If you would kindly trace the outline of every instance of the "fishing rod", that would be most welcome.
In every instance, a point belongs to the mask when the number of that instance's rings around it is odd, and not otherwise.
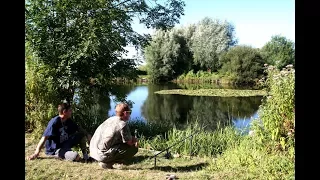
[[[178,141],[172,145],[161,151],[157,153],[148,159],[150,159],[154,158],[154,168],[156,168],[156,159],[158,155],[164,152],[167,152],[166,156],[167,155],[169,154],[169,149],[182,142],[183,141],[184,141],[189,138],[190,138],[190,160],[192,156],[192,142],[193,136],[197,134],[201,131],[205,129],[208,125],[207,125],[203,127],[199,130],[198,130],[194,133]],[[136,136],[137,129],[135,130],[135,134]]]

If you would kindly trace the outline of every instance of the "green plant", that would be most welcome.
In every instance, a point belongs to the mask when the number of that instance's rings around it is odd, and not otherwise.
[[[29,49],[27,44],[27,47],[25,61],[25,108],[25,130],[32,133],[32,138],[39,138],[42,133],[48,122],[53,116],[57,114],[57,110],[56,108],[59,101],[58,94],[56,88],[54,79],[51,77],[52,69],[45,65],[39,62],[37,57],[32,53],[31,49]]]
[[[274,141],[278,142],[278,147],[284,150],[293,145],[294,147],[295,120],[295,111],[294,113],[295,105],[295,71],[292,67],[292,65],[288,65],[287,67],[280,71],[273,66],[269,66],[266,68],[267,76],[266,80],[262,82],[269,93],[262,104],[259,110],[260,119],[260,123],[255,122],[253,127],[257,133],[260,137],[261,141],[265,139],[270,139]]]
[[[227,149],[225,152],[213,160],[205,171],[208,173],[215,174],[218,180],[219,178],[226,179],[290,179],[294,179],[294,161],[290,157],[287,152],[280,152],[273,150],[271,150],[267,147],[271,144],[261,144],[258,139],[250,136],[245,136],[238,145]]]
[[[173,145],[174,145],[169,151],[183,155],[190,155],[190,151],[194,156],[212,157],[223,152],[228,148],[236,146],[240,141],[242,137],[233,127],[229,126],[225,128],[218,126],[215,131],[203,131],[198,123],[189,124],[186,129],[180,130],[175,128],[171,129],[164,135],[159,135],[149,140],[144,140],[141,144],[142,147],[150,147],[155,150],[161,151]],[[192,146],[189,144],[191,143],[190,138],[186,138],[195,133],[195,132],[199,132],[192,136]],[[176,144],[177,142],[184,139],[186,140]]]

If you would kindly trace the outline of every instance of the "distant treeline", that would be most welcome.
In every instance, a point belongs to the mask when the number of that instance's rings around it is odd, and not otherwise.
[[[158,30],[152,37],[152,39],[144,49],[144,55],[146,62],[145,69],[152,81],[169,81],[173,80],[182,81],[189,81],[193,79],[200,79],[207,82],[215,82],[219,79],[229,81],[236,83],[249,83],[256,82],[264,73],[264,64],[272,65],[280,69],[290,64],[295,65],[295,46],[293,42],[280,35],[275,35],[260,49],[245,45],[237,45],[237,40],[235,36],[235,29],[233,25],[227,21],[213,20],[209,18],[205,18],[199,22],[185,27],[175,28],[168,30]]]

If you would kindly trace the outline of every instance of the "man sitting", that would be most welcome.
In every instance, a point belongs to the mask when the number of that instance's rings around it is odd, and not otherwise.
[[[58,110],[59,114],[50,120],[45,130],[43,135],[38,144],[34,153],[27,158],[28,160],[32,160],[38,157],[41,150],[44,144],[46,149],[45,154],[51,157],[59,158],[64,159],[70,161],[78,161],[82,160],[82,159],[77,152],[71,150],[71,148],[77,146],[75,145],[80,145],[81,150],[83,155],[83,159],[86,161],[90,159],[88,155],[86,144],[86,138],[89,145],[90,143],[91,135],[89,134],[83,129],[75,123],[71,119],[72,110],[70,105],[66,103],[63,103],[58,106]]]

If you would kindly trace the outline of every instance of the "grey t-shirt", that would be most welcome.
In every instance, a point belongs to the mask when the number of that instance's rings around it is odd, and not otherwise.
[[[111,153],[109,148],[115,147],[119,144],[128,142],[128,141],[132,140],[132,137],[129,128],[126,121],[121,120],[119,116],[113,116],[104,121],[96,130],[90,142],[90,156],[97,160],[97,161],[101,161],[106,157],[108,153]]]

